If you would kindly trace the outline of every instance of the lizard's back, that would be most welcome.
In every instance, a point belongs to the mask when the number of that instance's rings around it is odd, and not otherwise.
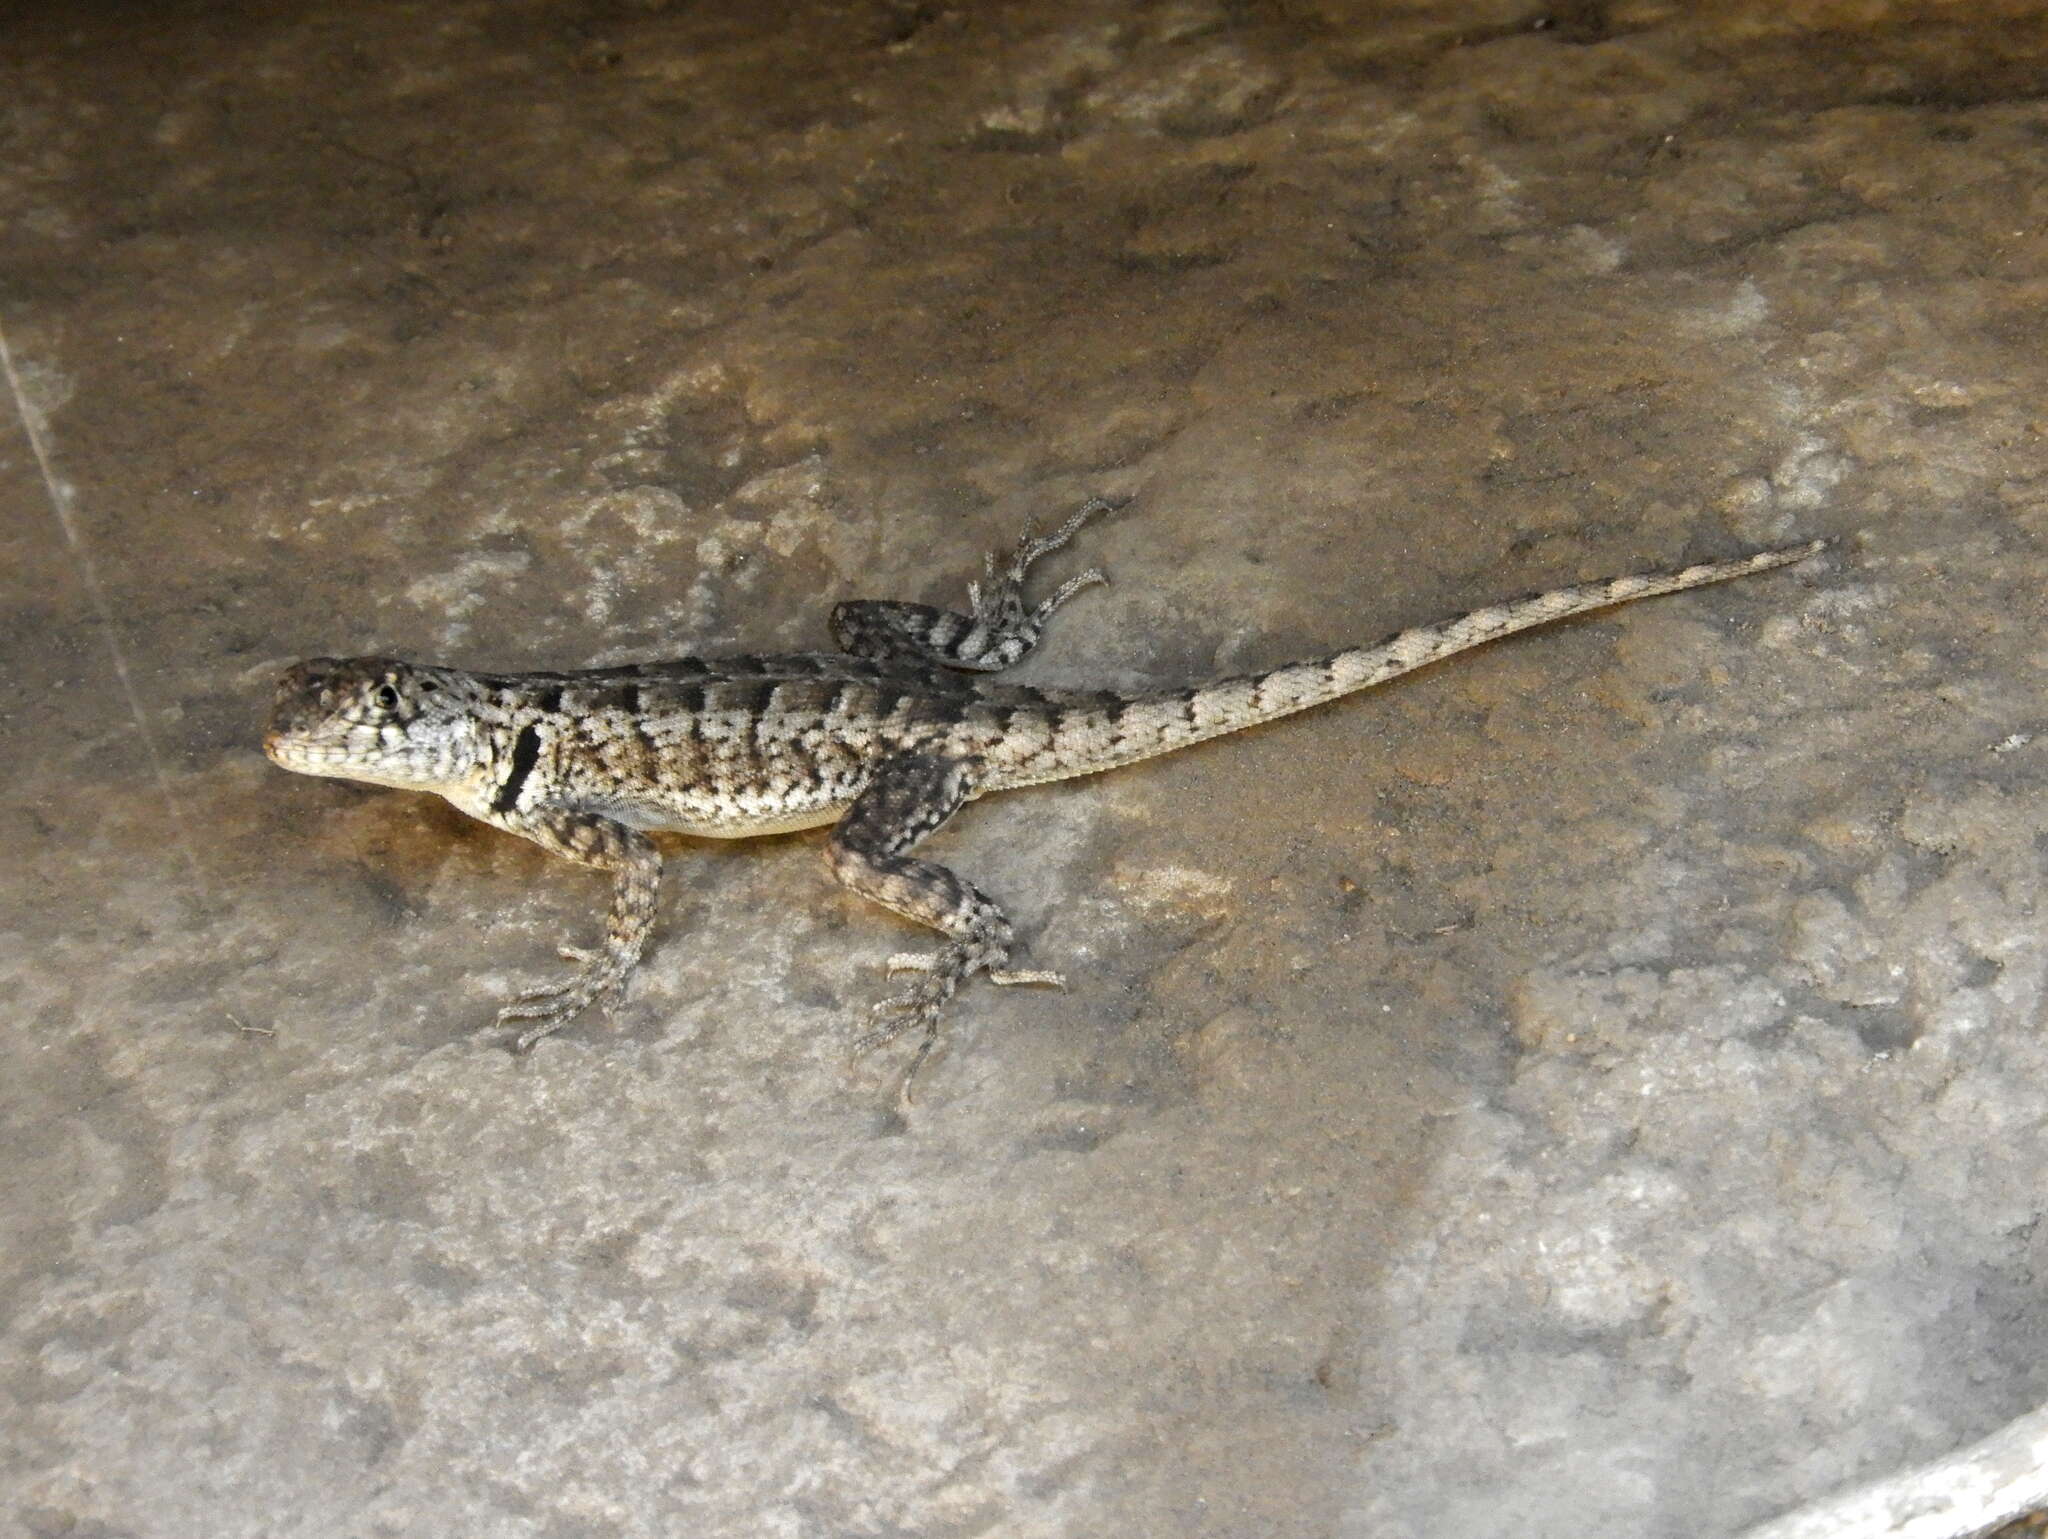
[[[1046,690],[984,681],[912,664],[879,662],[829,652],[690,659],[564,673],[479,679],[519,697],[546,727],[537,752],[564,800],[640,828],[721,837],[753,836],[831,823],[864,788],[874,765],[895,753],[922,748],[966,754],[1002,753],[1006,744],[1043,742],[1061,717],[1100,708],[1118,698],[1103,692]]]

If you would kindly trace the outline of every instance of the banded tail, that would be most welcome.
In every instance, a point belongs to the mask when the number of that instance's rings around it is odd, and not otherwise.
[[[1374,645],[1348,649],[1261,673],[1231,677],[1188,689],[1142,697],[1120,705],[1079,707],[1059,713],[1036,742],[1018,743],[992,765],[985,789],[1000,790],[1105,771],[1318,706],[1499,638],[1593,610],[1709,585],[1795,563],[1817,554],[1829,543],[1825,539],[1675,571],[1619,576],[1525,596],[1398,633]]]

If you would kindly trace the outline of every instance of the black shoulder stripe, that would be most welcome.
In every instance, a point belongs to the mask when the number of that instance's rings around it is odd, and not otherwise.
[[[540,739],[536,725],[528,724],[519,733],[513,748],[509,772],[492,801],[491,810],[499,815],[508,812],[514,807],[526,781],[538,762]]]

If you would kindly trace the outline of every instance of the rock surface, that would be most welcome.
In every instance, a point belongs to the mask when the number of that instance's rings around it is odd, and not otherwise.
[[[22,2],[0,28],[0,306],[11,408],[0,426],[0,755],[10,770],[0,908],[0,1530],[40,1536],[1241,1536],[1448,1539],[1724,1535],[1830,1489],[1968,1443],[2048,1396],[2043,1287],[2048,656],[2039,639],[2048,519],[2048,13],[2022,3],[1109,4],[338,3],[232,10]],[[598,925],[599,883],[418,797],[283,776],[254,747],[273,673],[299,655],[377,651],[476,666],[574,666],[692,649],[814,647],[836,597],[956,598],[983,550],[1098,491],[1137,499],[1085,545],[1116,582],[1067,610],[1028,677],[1118,687],[1265,664],[1540,586],[1829,533],[1829,561],[1524,637],[1326,712],[1136,770],[978,805],[935,846],[1003,899],[1070,993],[968,992],[910,1121],[893,1116],[888,1062],[844,1063],[903,927],[830,886],[813,836],[674,851],[662,931],[627,1005],[514,1061],[485,1029],[496,1001]]]

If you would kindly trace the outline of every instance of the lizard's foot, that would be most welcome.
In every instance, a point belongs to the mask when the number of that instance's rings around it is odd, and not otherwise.
[[[1092,586],[1108,584],[1107,574],[1095,567],[1072,578],[1034,608],[1026,609],[1022,588],[1031,567],[1043,557],[1063,548],[1090,519],[1116,505],[1097,497],[1082,506],[1051,534],[1041,536],[1030,526],[1017,541],[1004,565],[994,552],[985,557],[985,580],[968,584],[969,607],[975,619],[992,630],[1009,635],[1030,631],[1032,643],[1053,614],[1078,593]]]
[[[512,1052],[523,1054],[544,1038],[560,1030],[590,1005],[620,992],[634,964],[632,957],[616,957],[608,951],[590,951],[565,945],[557,949],[564,960],[576,965],[579,971],[562,982],[525,991],[499,1011],[497,1019],[500,1024],[522,1021],[532,1022],[510,1042]]]
[[[919,604],[871,600],[854,600],[835,607],[830,624],[840,646],[853,655],[893,662],[910,661],[972,671],[998,671],[1019,661],[1036,647],[1051,616],[1078,593],[1109,580],[1099,568],[1082,572],[1035,606],[1024,598],[1025,579],[1036,561],[1066,545],[1088,520],[1119,505],[1099,498],[1086,503],[1053,532],[1044,536],[1029,528],[1008,551],[988,554],[982,579],[969,584],[965,611],[945,610]]]
[[[1021,581],[1032,564],[1042,557],[1064,547],[1091,518],[1102,513],[1112,511],[1124,504],[1096,496],[1086,502],[1050,535],[1038,536],[1034,528],[1028,528],[1016,544],[1006,576],[1013,581]],[[991,556],[989,564],[993,570],[994,560]]]
[[[1065,989],[1066,983],[1063,974],[1048,970],[1016,970],[989,968],[985,973],[991,983],[1001,986],[1022,985],[1042,985]],[[892,955],[885,964],[885,971],[892,975],[904,972],[930,973],[939,966],[944,953],[903,952]]]
[[[1008,948],[985,939],[952,943],[933,953],[897,953],[887,960],[888,973],[914,972],[921,976],[905,992],[874,1006],[871,1015],[896,1017],[863,1033],[854,1044],[853,1055],[856,1059],[914,1029],[921,1030],[921,1040],[899,1084],[899,1099],[905,1107],[913,1103],[913,1081],[938,1044],[941,1013],[961,984],[978,971],[998,985],[1030,984],[1065,987],[1064,978],[1057,972],[1042,970],[1014,970],[1001,965],[1009,960]]]
[[[593,813],[549,812],[516,818],[505,825],[553,852],[612,871],[614,888],[603,945],[590,950],[566,946],[558,948],[560,956],[578,970],[561,983],[540,986],[518,996],[499,1011],[498,1022],[532,1022],[509,1044],[515,1053],[527,1053],[538,1041],[559,1030],[590,1005],[620,992],[636,966],[651,929],[661,867],[659,851],[645,834]]]

